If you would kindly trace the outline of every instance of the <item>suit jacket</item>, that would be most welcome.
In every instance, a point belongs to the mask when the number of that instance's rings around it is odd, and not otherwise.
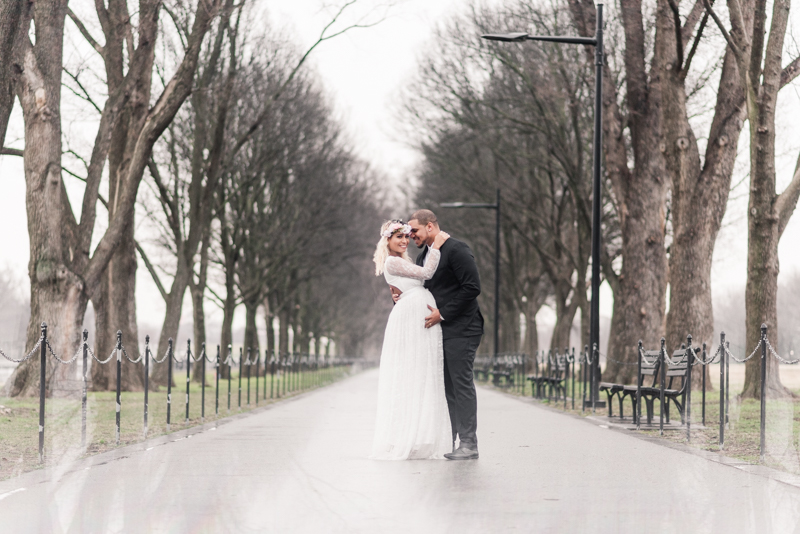
[[[478,304],[477,298],[481,291],[478,269],[473,254],[466,243],[450,237],[440,248],[441,258],[438,268],[430,280],[425,281],[424,285],[433,295],[440,313],[444,320],[441,324],[444,339],[482,335],[484,320]],[[423,265],[428,251],[427,245],[416,261],[417,265]]]

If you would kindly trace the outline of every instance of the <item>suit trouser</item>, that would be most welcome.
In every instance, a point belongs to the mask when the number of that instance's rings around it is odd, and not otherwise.
[[[453,438],[459,437],[461,446],[472,449],[477,449],[477,402],[473,376],[473,366],[476,353],[482,336],[478,336],[451,338],[443,340],[444,354],[444,370],[445,392],[451,423]]]

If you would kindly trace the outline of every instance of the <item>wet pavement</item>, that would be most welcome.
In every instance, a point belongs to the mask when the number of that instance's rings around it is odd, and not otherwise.
[[[383,462],[368,460],[374,422],[377,372],[373,370],[218,426],[186,431],[0,483],[0,532],[104,532],[239,532],[460,532],[800,532],[800,488],[768,477],[770,470],[750,472],[614,430],[486,389],[478,389],[480,460],[469,462],[427,461]]]

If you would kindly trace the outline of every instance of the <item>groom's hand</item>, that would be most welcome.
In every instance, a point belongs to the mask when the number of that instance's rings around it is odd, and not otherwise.
[[[392,299],[395,304],[398,302],[400,297],[402,293],[399,289],[394,286],[390,286],[390,290],[392,297]]]
[[[435,325],[440,323],[442,320],[438,309],[432,307],[429,305],[427,306],[431,313],[431,314],[425,317],[425,328],[430,328]]]

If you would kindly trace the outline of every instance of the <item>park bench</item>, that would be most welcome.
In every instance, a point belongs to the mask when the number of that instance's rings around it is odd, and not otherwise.
[[[531,381],[532,397],[542,398],[541,392],[550,376],[552,365],[552,354],[542,351],[541,355],[537,354],[535,357],[536,372],[527,376],[526,380]]]
[[[671,402],[675,404],[681,417],[681,423],[685,422],[684,412],[688,381],[689,365],[688,352],[683,344],[680,349],[674,351],[670,361],[666,361],[666,367],[664,395],[664,410],[667,424],[670,420],[670,414],[669,407]],[[647,423],[651,425],[654,412],[653,407],[655,398],[661,398],[661,390],[659,382],[658,366],[660,365],[660,351],[644,351],[645,358],[642,362],[642,371],[639,384],[644,383],[645,367],[656,366],[656,371],[653,375],[653,383],[649,386],[640,386],[641,397],[645,400],[647,415]],[[636,407],[636,398],[637,386],[625,386],[623,392],[623,398],[631,395],[634,413],[634,422],[637,422],[638,414]],[[673,388],[673,383],[678,378],[682,379],[680,388]],[[620,411],[622,412],[623,401],[620,401]],[[693,348],[696,353],[701,347]],[[649,359],[651,364],[646,363]]]
[[[648,351],[642,351],[641,342],[639,343],[639,354],[642,359],[636,385],[623,385],[619,398],[620,418],[623,418],[623,411],[624,401],[626,397],[630,396],[632,400],[633,414],[633,419],[636,424],[639,413],[636,407],[636,398],[639,387],[643,390],[648,387],[643,385],[648,377],[652,377],[652,381],[651,388],[656,388],[658,381],[658,374],[661,362],[660,355],[660,350]],[[652,398],[645,397],[648,425],[652,420]]]
[[[488,381],[491,370],[491,362],[492,358],[489,356],[477,356],[474,365],[474,375],[476,380],[484,381],[484,382]]]
[[[557,402],[560,398],[561,392],[566,399],[566,382],[569,362],[568,361],[568,353],[565,352],[563,355],[555,354],[552,363],[550,376],[545,379],[545,384],[549,389],[548,400],[552,394]]]
[[[492,381],[494,386],[501,386],[500,379],[504,378],[503,387],[513,387],[515,380],[515,355],[507,354],[502,354],[493,359],[493,362],[491,367]]]
[[[545,390],[549,399],[554,395],[558,401],[562,392],[566,398],[566,381],[569,362],[567,351],[562,355],[557,354],[548,353],[546,357],[547,363],[546,368],[543,361],[539,360],[539,369],[542,371],[537,375],[529,375],[525,378],[531,382],[532,390],[532,396],[539,398],[543,398]]]

